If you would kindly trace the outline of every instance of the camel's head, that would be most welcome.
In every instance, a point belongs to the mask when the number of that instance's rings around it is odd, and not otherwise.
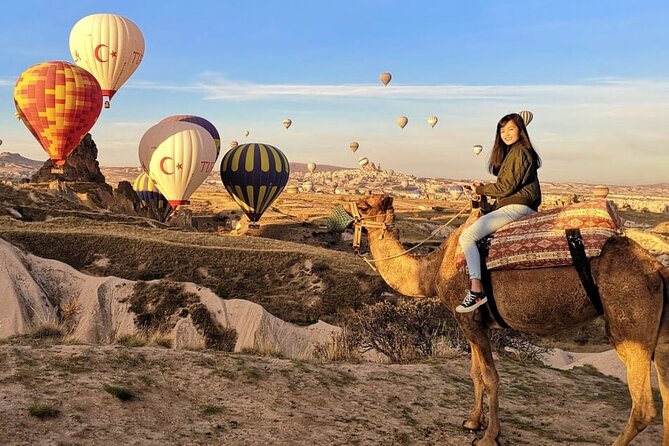
[[[390,196],[382,194],[374,194],[372,195],[368,195],[359,200],[355,205],[362,219],[368,221],[374,221],[379,223],[394,224],[394,217],[393,198]]]

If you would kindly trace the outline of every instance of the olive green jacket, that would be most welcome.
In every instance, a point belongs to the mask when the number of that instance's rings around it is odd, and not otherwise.
[[[537,162],[531,150],[525,146],[523,142],[519,141],[512,145],[501,165],[498,173],[496,182],[488,184],[477,186],[475,192],[480,195],[496,198],[493,211],[509,204],[521,204],[529,207],[536,211],[541,203],[541,193],[537,170]]]

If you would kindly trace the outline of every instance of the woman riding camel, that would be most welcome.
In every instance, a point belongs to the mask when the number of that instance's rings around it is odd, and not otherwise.
[[[476,242],[511,222],[537,211],[541,201],[541,193],[537,170],[541,165],[541,160],[531,144],[524,121],[519,114],[514,113],[504,116],[497,125],[496,137],[488,165],[488,171],[497,177],[496,182],[488,184],[474,183],[470,186],[476,195],[483,195],[497,199],[491,211],[484,215],[463,231],[459,239],[467,263],[471,285],[462,303],[456,308],[457,312],[464,313],[471,312],[487,302],[487,297],[483,291],[481,279],[481,261]]]

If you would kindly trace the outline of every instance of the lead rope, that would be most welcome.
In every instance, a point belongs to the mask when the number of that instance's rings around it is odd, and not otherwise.
[[[356,254],[365,261],[369,265],[372,270],[376,272],[377,268],[372,263],[393,259],[406,255],[419,247],[432,238],[443,228],[447,226],[456,218],[464,212],[464,211],[469,209],[470,205],[468,204],[460,210],[460,211],[444,224],[435,229],[429,236],[419,243],[411,248],[404,251],[398,254],[391,256],[383,258],[377,259],[371,259],[358,253]],[[360,230],[355,232],[361,232]]]

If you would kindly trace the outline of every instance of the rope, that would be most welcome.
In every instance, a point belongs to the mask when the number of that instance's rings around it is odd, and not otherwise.
[[[401,253],[391,256],[383,258],[377,259],[370,259],[364,256],[360,255],[360,257],[367,262],[374,271],[377,269],[371,264],[373,263],[392,259],[400,257],[409,253],[416,249],[432,238],[443,228],[447,226],[456,218],[464,212],[464,211],[469,209],[469,204],[468,204],[464,207],[446,223],[440,226],[432,232],[429,236],[419,243],[411,248],[406,250]]]

